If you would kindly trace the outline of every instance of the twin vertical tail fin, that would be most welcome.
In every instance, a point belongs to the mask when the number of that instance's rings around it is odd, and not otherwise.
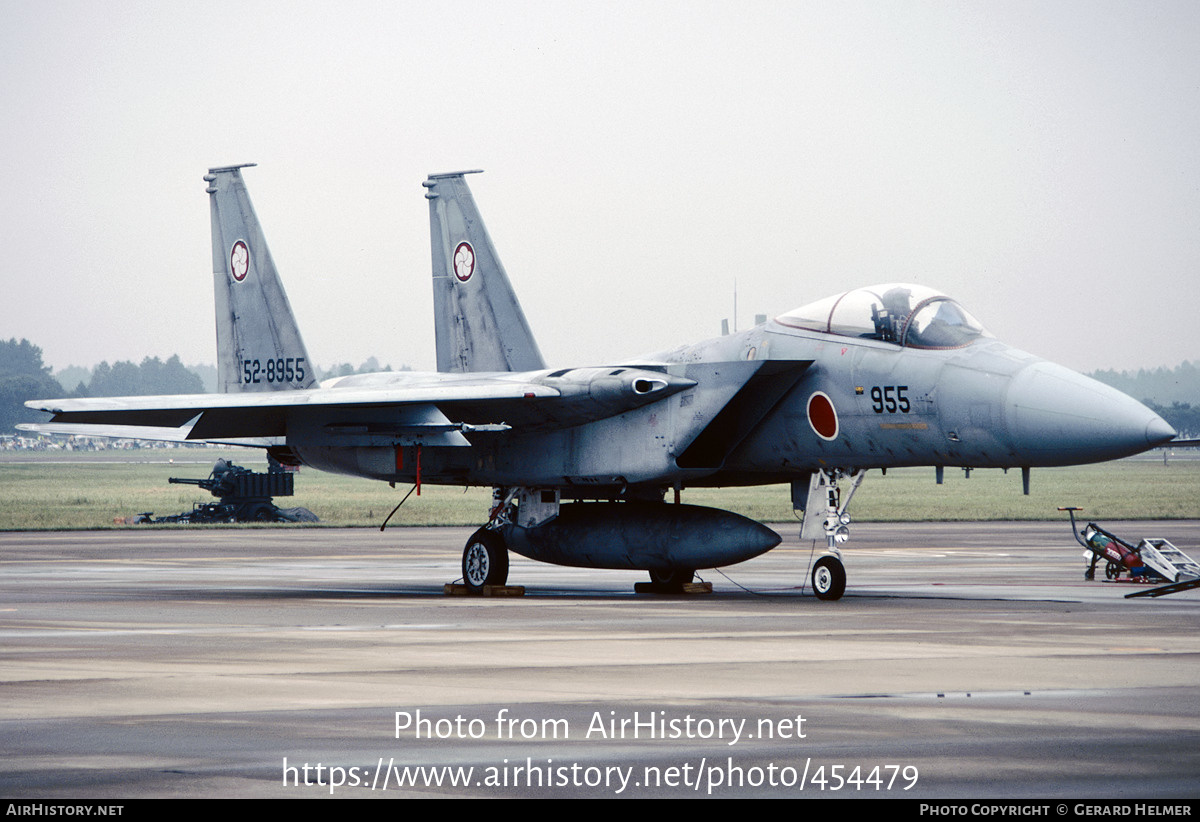
[[[253,392],[309,388],[315,384],[314,371],[239,170],[254,163],[210,169],[205,179],[210,197],[218,359],[218,391],[223,392]]]
[[[423,184],[428,190],[425,196],[430,202],[430,216],[437,366],[440,372],[529,371],[546,368],[541,354],[463,175],[479,172],[464,171],[431,175]]]
[[[210,198],[218,360],[219,392],[253,392],[311,388],[316,382],[313,368],[240,172],[246,165],[212,168],[204,178]],[[437,365],[439,372],[502,372],[540,370],[546,365],[463,176],[473,171],[431,175],[425,183],[430,206]]]

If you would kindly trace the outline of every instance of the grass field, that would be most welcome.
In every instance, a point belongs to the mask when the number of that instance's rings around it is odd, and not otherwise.
[[[944,485],[936,486],[933,469],[893,469],[886,476],[870,471],[849,508],[856,521],[1042,520],[1063,517],[1055,508],[1069,504],[1084,508],[1087,517],[1099,519],[1200,519],[1200,459],[1172,459],[1166,466],[1159,457],[1087,466],[1034,470],[1030,497],[1022,496],[1019,471],[977,470],[966,480],[961,471],[946,469]],[[260,452],[167,451],[133,451],[124,463],[119,452],[0,454],[0,530],[113,528],[115,519],[147,511],[161,516],[190,510],[193,502],[214,500],[197,487],[167,484],[168,476],[205,478],[218,455],[258,471],[266,467]],[[318,515],[325,526],[377,526],[410,488],[300,469],[293,498],[276,498],[280,507],[305,506]],[[388,526],[475,525],[485,520],[491,489],[423,486],[421,496],[412,495]],[[754,488],[684,489],[683,502],[732,510],[763,522],[786,522],[794,519],[787,485]]]

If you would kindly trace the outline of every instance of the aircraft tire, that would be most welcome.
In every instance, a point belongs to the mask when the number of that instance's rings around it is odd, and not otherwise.
[[[468,540],[464,549],[462,563],[463,580],[468,589],[473,592],[479,592],[487,585],[502,585],[506,583],[509,563],[507,549],[501,536],[494,531],[481,527]]]
[[[695,576],[695,571],[691,569],[669,568],[665,569],[650,569],[649,574],[652,585],[666,588],[681,589],[684,584],[692,582]]]
[[[844,567],[840,560],[832,556],[823,556],[815,563],[812,573],[812,584],[814,593],[818,599],[831,601],[840,599],[844,594],[846,582],[846,575]]]

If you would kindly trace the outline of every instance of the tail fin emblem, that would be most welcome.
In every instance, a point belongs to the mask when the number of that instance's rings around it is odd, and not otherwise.
[[[459,243],[454,252],[453,261],[454,271],[457,278],[460,282],[467,282],[473,274],[475,263],[475,253],[470,243],[464,241]]]
[[[234,243],[231,251],[230,260],[231,270],[233,278],[239,282],[243,281],[247,275],[249,266],[249,254],[248,249],[244,241],[239,240]]]

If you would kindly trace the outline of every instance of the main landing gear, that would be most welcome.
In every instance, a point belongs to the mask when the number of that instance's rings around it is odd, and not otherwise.
[[[509,566],[508,551],[500,534],[485,527],[478,530],[468,540],[464,549],[462,563],[463,580],[468,590],[474,593],[480,593],[485,586],[500,586],[506,584]]]
[[[846,574],[843,564],[837,556],[827,555],[818,559],[812,570],[812,587],[817,598],[823,600],[838,600],[844,595],[846,581]]]
[[[513,520],[521,512],[528,514],[527,519],[534,522],[536,514],[545,517],[556,515],[558,510],[558,499],[556,491],[551,501],[543,502],[540,496],[534,498],[530,488],[493,488],[493,505],[489,523],[472,534],[464,548],[462,562],[462,577],[468,591],[477,594],[483,592],[484,586],[504,586],[507,581],[509,566],[508,549],[499,528]]]

